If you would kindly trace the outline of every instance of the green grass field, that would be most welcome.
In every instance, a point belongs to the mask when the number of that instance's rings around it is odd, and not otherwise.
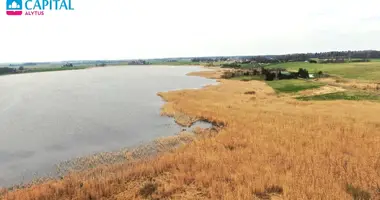
[[[357,101],[364,100],[379,101],[380,99],[380,95],[378,94],[370,93],[355,91],[347,91],[345,92],[340,92],[327,94],[319,95],[304,97],[297,97],[296,99],[305,101],[309,101],[313,100],[315,101],[328,100],[353,100]]]
[[[182,65],[201,65],[201,63],[199,62],[183,61],[172,62],[158,61],[151,61],[151,64],[154,65],[175,65],[173,66]]]
[[[240,64],[241,66],[241,68],[245,69],[254,68],[257,66],[253,64]],[[270,66],[270,64],[261,64],[265,67],[266,66]]]
[[[230,79],[233,80],[237,80],[244,81],[259,80],[264,80],[264,77],[258,76],[237,76],[239,77],[234,77]]]
[[[289,80],[285,80],[269,81],[265,82],[274,89],[277,93],[282,93],[280,92],[287,93],[293,93],[298,92],[304,90],[318,88],[326,84],[321,83],[303,80],[296,79],[293,79]]]
[[[314,64],[302,62],[294,62],[275,64],[269,66],[272,68],[284,68],[290,71],[296,71],[300,68],[306,69],[311,73],[316,73],[320,71],[327,73],[327,74],[340,76],[344,78],[354,79],[367,80],[380,80],[380,59],[376,60],[372,60],[372,62],[362,63],[348,63],[326,64]]]

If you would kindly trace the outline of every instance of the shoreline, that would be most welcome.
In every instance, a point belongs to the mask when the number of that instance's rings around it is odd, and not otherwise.
[[[194,67],[207,68],[206,66],[200,65],[171,65],[159,64],[139,65],[132,65],[123,64],[119,65],[115,65],[97,66],[88,66],[68,67],[49,67],[43,68],[45,67],[37,68],[26,68],[25,71],[21,72],[14,72],[2,74],[0,74],[0,76],[16,75],[27,74],[35,73],[52,72],[68,71],[79,70],[94,69],[108,67],[128,66],[164,66],[183,67],[189,66]],[[208,67],[211,68],[213,67]]]
[[[202,119],[221,126],[212,132],[199,134],[196,140],[173,150],[150,158],[134,162],[99,167],[75,174],[71,174],[60,180],[45,183],[9,193],[6,199],[82,199],[167,199],[332,199],[350,199],[352,190],[358,191],[362,194],[369,195],[374,199],[380,198],[378,191],[380,160],[378,148],[380,141],[379,129],[380,121],[378,114],[380,110],[379,104],[371,102],[333,101],[321,102],[315,101],[305,102],[277,95],[275,91],[264,82],[227,80],[220,79],[218,85],[208,86],[198,90],[188,89],[159,93],[165,101],[163,112],[173,116],[177,113],[189,116],[193,119]]]
[[[11,191],[15,189],[27,188],[33,186],[51,181],[59,180],[72,173],[78,173],[105,165],[116,165],[125,162],[135,162],[139,160],[145,160],[156,156],[163,153],[172,151],[180,146],[193,141],[202,133],[214,133],[217,129],[216,124],[213,124],[201,119],[197,119],[181,114],[180,117],[176,116],[171,116],[168,114],[160,111],[162,117],[167,117],[172,118],[174,122],[181,127],[182,131],[180,131],[174,135],[154,138],[150,141],[123,148],[113,151],[106,151],[74,158],[60,162],[54,165],[55,171],[42,174],[32,179],[32,180],[15,184],[11,184],[7,186],[0,187],[0,198],[1,196],[1,190],[7,188]],[[196,124],[198,122],[210,123],[210,128],[202,128]],[[157,93],[164,105],[159,108],[161,111],[168,102],[159,94],[163,92],[159,92]],[[185,74],[185,76],[190,76],[187,74],[203,72],[201,71],[196,71]],[[192,88],[198,90],[210,85],[205,85],[198,88]],[[186,89],[181,89],[179,90],[170,90],[165,92],[188,90]],[[191,67],[196,67],[203,68],[203,66],[198,66],[192,65]],[[82,68],[85,69],[92,69],[97,67]],[[158,66],[169,66],[167,65],[155,65]],[[78,69],[69,69],[72,70],[80,70]]]

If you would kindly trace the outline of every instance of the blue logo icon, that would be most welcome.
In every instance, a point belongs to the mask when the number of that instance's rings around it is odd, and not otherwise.
[[[6,11],[7,15],[32,15],[36,16],[45,15],[45,11],[54,11],[69,10],[71,11],[75,9],[72,6],[72,0],[6,0]]]
[[[22,0],[7,0],[6,3],[6,11],[7,15],[22,15]]]

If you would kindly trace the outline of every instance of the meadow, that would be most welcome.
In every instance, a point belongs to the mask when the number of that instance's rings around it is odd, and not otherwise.
[[[157,157],[124,164],[104,166],[81,173],[74,173],[58,180],[4,194],[4,199],[215,199],[350,199],[354,195],[368,196],[374,199],[380,198],[380,152],[378,148],[380,144],[380,120],[377,116],[380,108],[378,103],[349,101],[319,102],[300,102],[296,100],[278,98],[273,89],[264,82],[254,81],[247,82],[230,80],[222,80],[220,85],[207,87],[201,90],[188,90],[159,93],[168,102],[163,108],[163,114],[173,115],[177,112],[223,125],[216,137],[206,135],[174,151],[165,153]]]
[[[270,65],[270,67],[277,68],[283,68],[292,71],[298,71],[299,67],[300,68],[308,69],[309,73],[316,73],[320,71],[333,75],[339,76],[343,78],[354,79],[365,80],[369,80],[374,81],[379,80],[380,74],[380,62],[377,60],[371,62],[355,63],[340,63],[332,64],[334,63],[324,64],[314,64],[302,62],[293,62],[285,63]]]
[[[365,100],[378,101],[380,100],[380,96],[379,94],[375,94],[368,92],[349,91],[347,92],[341,92],[331,93],[319,95],[310,96],[302,97],[298,97],[295,99],[301,100],[308,101],[315,100],[313,101],[324,100],[353,100],[358,101]]]
[[[325,74],[329,74],[330,78],[326,78],[305,80],[301,79],[283,80],[267,81],[267,84],[273,88],[278,93],[296,93],[300,91],[307,90],[316,89],[326,85],[335,86],[347,89],[349,91],[340,91],[330,94],[323,94],[312,96],[303,97],[301,96],[296,98],[300,100],[308,101],[313,100],[317,101],[322,100],[364,100],[379,101],[380,82],[380,59],[372,59],[371,62],[353,63],[323,64],[318,63],[294,62],[267,65],[266,68],[282,68],[291,71],[298,71],[299,68],[307,69],[311,74],[315,74],[321,71]],[[231,78],[233,80],[240,80],[244,81],[257,80],[262,80],[262,78],[255,76],[243,76]],[[249,68],[251,65],[245,65],[244,68]]]
[[[238,76],[236,77],[232,77],[231,80],[236,80],[245,81],[258,80],[262,80],[263,82],[264,78],[265,77],[257,76]]]
[[[153,61],[149,61],[151,65],[161,65],[178,66],[194,65],[199,66],[219,66],[224,62],[196,62],[184,60],[177,61],[171,62],[167,61],[155,60],[151,60]]]
[[[299,68],[307,69],[311,73],[318,73],[319,71],[344,78],[352,79],[367,80],[374,81],[379,80],[380,74],[380,59],[371,59],[371,62],[356,62],[347,63],[349,62],[341,63],[329,63],[325,64],[321,63],[296,62],[279,63],[273,64],[268,64],[264,67],[273,68],[281,68],[286,69],[290,71],[298,71]],[[255,66],[251,64],[242,64],[242,68],[251,68]]]
[[[174,150],[164,152],[158,156],[134,160],[120,164],[104,165],[82,172],[72,173],[62,178],[25,188],[3,191],[3,199],[17,199],[27,200],[32,199],[189,199],[291,199],[347,199],[362,200],[380,199],[380,119],[378,115],[380,108],[380,103],[365,100],[361,101],[348,101],[337,98],[333,101],[314,101],[321,97],[315,97],[301,101],[286,95],[278,95],[278,93],[291,94],[323,87],[323,83],[300,80],[286,80],[267,82],[254,80],[250,81],[220,80],[220,84],[206,87],[202,89],[191,89],[158,93],[166,102],[162,109],[162,114],[173,117],[186,115],[192,121],[200,120],[209,121],[217,126],[213,129],[197,133],[196,139]],[[325,67],[324,70],[335,70],[340,74],[348,74],[343,67],[339,70]],[[302,64],[288,63],[289,70]],[[216,77],[212,72],[204,72],[203,76]],[[191,75],[203,75],[199,72]],[[346,67],[351,68],[351,63]]]
[[[291,93],[298,92],[304,90],[318,88],[326,84],[310,81],[295,79],[291,79],[289,80],[267,81],[267,84],[272,87],[275,91],[279,93],[282,92],[287,93]]]

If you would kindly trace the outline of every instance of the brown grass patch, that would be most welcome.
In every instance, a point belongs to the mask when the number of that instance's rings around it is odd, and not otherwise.
[[[220,68],[216,68],[212,67],[214,68],[208,68],[213,70],[211,71],[201,71],[188,73],[187,75],[192,76],[199,76],[212,79],[219,79],[223,74],[225,70]]]
[[[355,89],[371,91],[380,91],[380,84],[379,82],[369,81],[357,80],[353,79],[333,78],[321,78],[323,79],[318,79],[319,82],[327,83],[331,85],[332,85],[349,89]]]
[[[212,86],[199,90],[188,90],[159,93],[167,102],[163,111],[172,116],[176,112],[224,125],[215,137],[200,137],[189,144],[151,159],[101,167],[83,172],[69,175],[58,181],[53,181],[21,190],[7,193],[3,198],[8,199],[144,199],[147,193],[153,199],[266,199],[352,199],[354,195],[369,195],[373,199],[380,199],[378,188],[380,184],[379,164],[380,154],[380,117],[380,104],[371,102],[339,101],[298,103],[290,98],[284,99],[273,95],[274,91],[264,83],[256,81],[247,82],[222,80],[220,85]],[[243,93],[255,90],[256,101]],[[148,183],[155,184],[154,188],[149,186],[146,193],[141,191]],[[350,189],[347,188],[347,182],[354,186]]]
[[[151,198],[154,193],[156,192],[157,188],[157,184],[150,182],[146,183],[145,183],[143,187],[139,190],[140,195],[144,198],[148,198],[149,197]]]
[[[303,96],[309,96],[318,95],[334,93],[339,92],[346,91],[346,89],[339,87],[331,86],[327,85],[316,89],[304,90],[297,93]]]

